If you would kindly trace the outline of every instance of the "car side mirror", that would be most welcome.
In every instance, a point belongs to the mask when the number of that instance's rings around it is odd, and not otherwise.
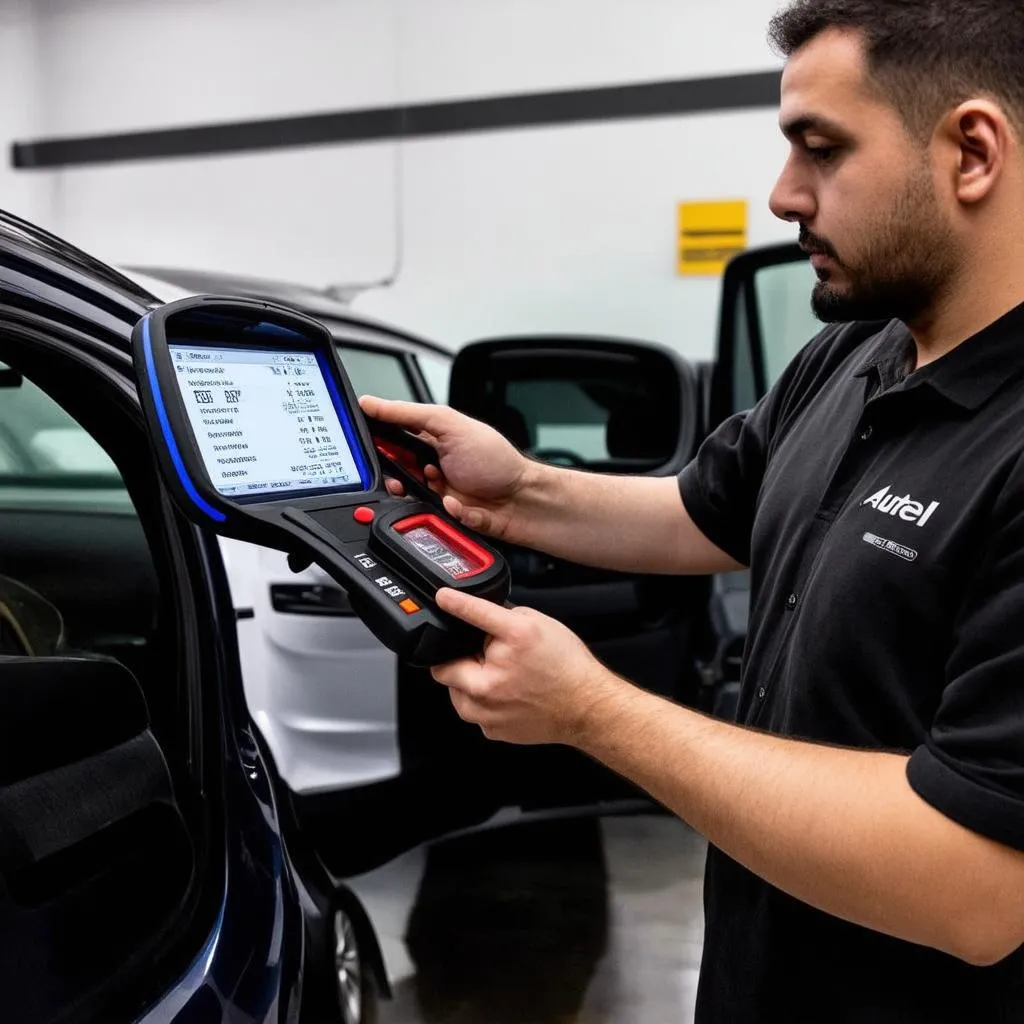
[[[672,350],[648,343],[601,337],[541,335],[483,340],[466,346],[458,353],[452,369],[449,405],[496,428],[521,450],[540,461],[610,473],[668,475],[681,469],[695,452],[699,418],[699,391],[694,367]]]

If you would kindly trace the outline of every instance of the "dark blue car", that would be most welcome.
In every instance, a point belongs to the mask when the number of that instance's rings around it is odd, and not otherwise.
[[[8,215],[0,215],[0,649],[0,1017],[6,1024],[271,1022],[370,1021],[385,978],[373,929],[354,894],[328,872],[305,840],[246,709],[238,663],[235,618],[215,538],[194,528],[170,507],[158,481],[142,426],[129,353],[130,329],[157,301],[129,280],[53,237]]]

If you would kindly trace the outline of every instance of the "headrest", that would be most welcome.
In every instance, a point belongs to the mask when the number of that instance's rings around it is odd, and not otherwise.
[[[508,405],[502,405],[489,408],[484,419],[520,450],[528,450],[532,444],[526,419],[520,411]]]
[[[676,448],[677,438],[671,434],[674,427],[673,416],[657,406],[649,405],[643,408],[627,408],[612,414],[607,425],[606,444],[610,458],[637,459],[668,458]]]

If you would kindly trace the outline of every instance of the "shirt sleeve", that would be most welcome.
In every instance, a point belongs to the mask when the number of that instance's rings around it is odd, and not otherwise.
[[[911,787],[929,804],[966,828],[1024,852],[1024,469],[1019,463],[995,505],[987,550],[976,569],[972,568],[970,582],[954,628],[953,649],[947,664],[945,687],[926,742],[910,756],[907,772]]]
[[[686,511],[697,527],[710,541],[740,564],[749,565],[754,509],[765,465],[765,454],[769,441],[763,400],[754,410],[728,418],[702,445],[697,456],[679,475],[679,489]]]
[[[836,333],[834,328],[828,328],[812,340],[789,364],[776,383],[754,408],[727,419],[703,442],[696,457],[680,474],[678,480],[681,497],[687,512],[698,528],[710,541],[742,565],[749,566],[752,533],[757,501],[768,460],[780,423],[784,420],[786,409],[792,405],[811,352],[827,344]]]

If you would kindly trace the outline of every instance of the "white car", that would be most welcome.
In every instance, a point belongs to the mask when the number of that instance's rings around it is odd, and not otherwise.
[[[285,553],[223,538],[220,542],[236,611],[242,672],[249,709],[275,757],[279,774],[293,792],[300,794],[333,793],[396,779],[402,771],[397,732],[397,660],[352,613],[344,591],[316,565],[296,575],[288,566]],[[164,301],[202,293],[255,297],[274,300],[317,318],[332,331],[356,392],[412,401],[446,401],[451,354],[440,346],[361,316],[340,302],[314,289],[257,279],[175,269],[147,267],[123,271]]]

